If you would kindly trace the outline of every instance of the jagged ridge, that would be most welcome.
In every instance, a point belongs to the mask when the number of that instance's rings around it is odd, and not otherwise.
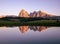
[[[29,14],[28,12],[23,9],[22,9],[19,14],[19,17],[42,17],[46,16],[44,17],[49,16],[53,16],[55,15],[48,14],[42,11],[35,11]]]

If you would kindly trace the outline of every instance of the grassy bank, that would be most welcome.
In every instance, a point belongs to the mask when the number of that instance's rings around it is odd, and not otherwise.
[[[37,26],[35,25],[44,26],[60,26],[60,21],[57,22],[56,20],[44,20],[34,21],[24,22],[12,21],[6,21],[2,20],[1,22],[0,20],[0,26],[15,26],[26,25],[30,25],[30,26],[34,25]]]

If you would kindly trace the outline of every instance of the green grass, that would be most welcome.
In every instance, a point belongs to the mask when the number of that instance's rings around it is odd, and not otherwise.
[[[42,20],[34,21],[24,22],[12,21],[8,21],[0,20],[0,26],[13,26],[26,25],[33,25],[46,26],[60,26],[60,21],[58,22],[55,20]]]
[[[50,21],[52,20],[48,21],[50,20],[45,20],[41,21],[37,21],[35,22],[33,21],[25,23],[31,25],[35,25],[46,26],[60,26],[60,22],[54,21]]]

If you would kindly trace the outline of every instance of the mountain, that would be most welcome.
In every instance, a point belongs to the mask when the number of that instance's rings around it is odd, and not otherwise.
[[[44,17],[48,16],[46,17],[51,16],[49,17],[53,16],[55,15],[47,14],[46,12],[40,11],[35,11],[30,13],[30,14],[26,11],[23,9],[22,9],[19,14],[19,17]]]
[[[28,14],[28,12],[23,9],[22,9],[19,14],[19,17],[29,17]]]
[[[42,11],[35,11],[29,14],[31,15],[28,16],[33,17],[43,17],[50,16],[50,17],[55,15],[48,14]]]

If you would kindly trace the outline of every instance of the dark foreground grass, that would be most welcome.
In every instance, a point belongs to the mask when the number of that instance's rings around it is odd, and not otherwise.
[[[18,26],[25,25],[34,26],[32,25],[39,26],[60,26],[60,20],[59,22],[50,20],[44,20],[40,21],[32,21],[26,22],[22,22],[10,21],[0,21],[0,26]]]

